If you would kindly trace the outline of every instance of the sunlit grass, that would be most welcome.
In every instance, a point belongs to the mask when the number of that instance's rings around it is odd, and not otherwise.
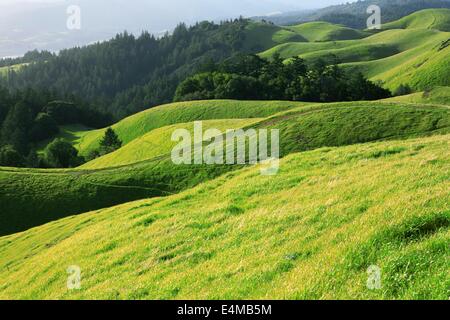
[[[261,176],[257,167],[236,171],[175,196],[138,201],[62,220],[16,235],[0,238],[0,298],[93,299],[254,299],[264,298],[311,299],[371,298],[378,299],[448,299],[449,210],[449,135],[412,140],[320,149],[300,154],[293,154],[282,160],[280,173],[272,177]],[[68,265],[79,265],[82,270],[82,290],[69,292],[66,287]],[[368,265],[378,265],[382,271],[382,290],[369,290],[366,286]]]

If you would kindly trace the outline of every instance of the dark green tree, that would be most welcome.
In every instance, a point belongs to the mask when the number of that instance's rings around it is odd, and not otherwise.
[[[20,153],[14,149],[14,147],[10,145],[7,145],[0,148],[0,166],[16,167],[20,167],[24,165],[24,160]]]
[[[122,146],[122,142],[119,138],[115,131],[111,128],[108,128],[105,133],[105,134],[100,142],[100,153],[102,154],[106,154],[114,151],[118,149]]]
[[[78,156],[78,151],[69,143],[60,138],[56,139],[47,146],[44,152],[46,161],[48,166],[56,168],[66,168],[75,167],[79,165],[83,162],[82,158]]]
[[[2,129],[2,138],[3,144],[13,146],[15,150],[22,154],[27,154],[29,147],[29,142],[28,137],[29,129],[32,124],[32,112],[28,106],[24,102],[19,102],[9,111],[7,116],[3,124]]]
[[[399,96],[411,94],[413,91],[409,85],[407,84],[400,84],[398,88],[394,91],[394,96]]]
[[[44,140],[50,138],[58,133],[59,129],[57,124],[55,120],[49,115],[45,113],[39,113],[34,121],[30,134],[30,140],[36,142]]]

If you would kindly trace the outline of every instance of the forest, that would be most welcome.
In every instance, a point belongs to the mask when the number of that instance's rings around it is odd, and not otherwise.
[[[370,82],[360,73],[347,73],[340,68],[337,61],[330,65],[320,59],[309,67],[303,59],[295,57],[285,64],[279,54],[275,54],[271,60],[264,59],[256,55],[238,55],[219,64],[211,65],[209,72],[200,73],[183,81],[178,87],[175,96],[175,101],[215,99],[266,100],[283,100],[317,102],[353,101],[364,100],[375,100],[390,97],[391,93],[377,84]]]
[[[46,90],[39,91],[28,89],[11,92],[5,88],[0,87],[0,165],[4,166],[31,167],[59,167],[59,164],[45,163],[38,157],[37,149],[41,142],[54,138],[60,132],[60,126],[71,124],[81,124],[93,128],[103,127],[112,122],[112,117],[93,109],[91,105],[73,96],[61,96]]]
[[[219,23],[201,22],[189,27],[184,24],[179,24],[172,33],[158,39],[146,31],[137,37],[126,32],[119,34],[111,40],[84,47],[64,50],[57,55],[40,54],[45,57],[45,62],[41,59],[21,67],[20,71],[10,70],[7,77],[2,80],[4,86],[13,89],[33,88],[37,90],[49,90],[65,95],[75,95],[88,101],[99,111],[112,114],[115,119],[119,119],[147,108],[172,101],[177,85],[187,77],[196,73],[207,63],[221,61],[239,52],[252,51],[245,48],[245,40],[244,29],[251,21],[241,18]]]

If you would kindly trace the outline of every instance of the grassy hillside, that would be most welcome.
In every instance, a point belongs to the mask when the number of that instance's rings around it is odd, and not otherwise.
[[[265,50],[279,44],[289,42],[306,42],[307,40],[303,37],[294,31],[275,25],[262,22],[252,22],[245,28],[245,45],[246,49],[250,51],[254,51]]]
[[[113,166],[121,166],[143,161],[168,154],[170,154],[173,147],[179,142],[172,142],[171,137],[172,133],[178,129],[188,129],[193,137],[194,126],[194,122],[184,123],[164,127],[153,130],[143,136],[138,138],[116,151],[89,162],[78,168],[83,169],[96,169],[105,168]],[[221,130],[223,133],[228,129],[237,129],[245,127],[262,120],[259,117],[254,119],[236,119],[212,120],[202,121],[203,130],[207,130],[212,128]]]
[[[450,135],[429,138],[322,149],[288,156],[282,162],[280,174],[271,177],[261,176],[256,167],[234,172],[175,196],[135,202],[57,221],[23,233],[0,238],[0,298],[51,299],[255,299],[263,298],[278,299],[448,299],[448,267],[450,223],[447,200],[449,196],[449,147]],[[78,265],[82,270],[81,290],[68,291],[66,269],[71,265]],[[367,290],[367,269],[371,264],[381,268],[382,290]]]
[[[358,39],[363,38],[371,34],[359,30],[353,29],[339,25],[332,24],[327,22],[322,22],[313,22],[301,24],[300,25],[285,27],[291,30],[300,35],[308,41],[310,42],[333,41],[343,40]]]
[[[166,126],[198,120],[263,118],[288,109],[304,105],[307,103],[278,101],[244,101],[222,100],[215,100],[213,101],[196,101],[175,103],[152,108],[129,117],[112,126],[124,144],[126,144],[137,138],[142,136],[152,130]],[[106,129],[104,129],[83,133],[81,138],[76,141],[75,145],[79,150],[84,155],[97,148],[102,137]]]
[[[450,9],[428,9],[417,12],[393,22],[389,23],[383,25],[383,29],[433,29],[450,32],[450,22],[449,18],[450,13]]]
[[[428,91],[419,92],[407,95],[390,98],[385,100],[386,101],[405,103],[418,103],[435,104],[450,105],[450,87],[436,87]]]
[[[110,168],[99,169],[41,170],[0,168],[0,200],[2,207],[0,214],[0,234],[8,234],[30,228],[68,215],[85,212],[139,199],[176,193],[217,177],[228,171],[239,169],[239,166],[214,166],[208,165],[186,166],[175,166],[167,153],[144,161],[119,167],[115,162],[109,163]],[[404,106],[391,103],[368,102],[346,103],[307,105],[283,112],[251,125],[254,128],[272,128],[280,130],[281,155],[286,156],[295,152],[305,151],[327,146],[340,146],[381,140],[413,137],[450,132],[450,108],[421,105],[410,105]],[[148,156],[137,152],[128,154],[119,150],[113,157],[124,157],[118,160],[127,163],[140,161]],[[101,167],[108,166],[107,160],[100,159]],[[139,151],[139,144],[132,148]],[[143,150],[151,150],[143,146]],[[194,104],[193,110],[198,106]]]
[[[409,30],[387,30],[359,40],[337,41],[318,43],[289,43],[274,47],[262,53],[261,56],[267,58],[271,56],[275,53],[279,53],[283,58],[287,59],[293,56],[299,56],[307,61],[312,62],[320,58],[328,61],[332,57],[336,57],[343,63],[347,63],[351,62],[355,63],[370,60],[375,64],[382,58],[392,58],[392,64],[405,62],[401,57],[408,56],[408,60],[412,57],[416,57],[423,53],[427,53],[434,49],[439,49],[442,43],[450,38],[450,33],[433,30],[419,29],[412,32]],[[376,74],[380,72],[372,68],[369,70],[363,70],[370,76],[374,75],[367,72],[371,71]]]
[[[306,23],[295,26],[279,26],[263,22],[252,22],[245,28],[245,48],[250,51],[266,50],[280,44],[288,43],[309,42],[330,41],[354,39],[360,39],[370,34],[362,31],[349,28],[339,25],[323,22],[316,22]]]
[[[408,84],[416,90],[421,91],[428,90],[436,86],[450,86],[450,80],[448,72],[450,65],[450,47],[442,45],[446,42],[444,40],[434,43],[427,43],[419,47],[401,53],[394,56],[378,60],[365,62],[353,63],[345,65],[345,67],[362,71],[373,80],[382,80],[387,88],[394,89],[402,84]],[[445,34],[447,38],[450,34]]]
[[[384,82],[387,88],[394,90],[401,84],[407,84],[419,91],[427,90],[435,86],[449,86],[450,55],[449,46],[450,33],[446,26],[450,21],[450,10],[444,9],[422,11],[404,18],[403,21],[410,21],[409,28],[405,28],[405,23],[394,24],[386,27],[393,30],[385,30],[363,39],[340,41],[331,41],[320,43],[286,43],[276,46],[261,53],[262,57],[268,58],[277,52],[286,59],[296,56],[300,57],[311,63],[319,59],[324,59],[331,62],[337,57],[345,68],[357,71],[361,71],[372,80],[379,80]],[[431,20],[437,22],[431,25]]]

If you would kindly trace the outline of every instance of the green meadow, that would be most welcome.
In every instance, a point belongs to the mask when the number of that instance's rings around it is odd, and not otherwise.
[[[0,298],[49,299],[345,299],[448,299],[448,269],[450,213],[448,209],[449,189],[449,134],[426,138],[321,149],[288,155],[282,161],[279,174],[271,177],[261,176],[257,167],[251,167],[229,173],[177,195],[147,199],[60,220],[17,234],[0,238]],[[68,291],[66,270],[69,265],[78,265],[82,271],[82,290]],[[382,271],[382,290],[369,290],[366,284],[369,265],[378,265]]]
[[[157,128],[125,145],[119,150],[74,169],[22,169],[0,168],[0,199],[3,206],[0,219],[9,223],[1,224],[0,234],[16,232],[67,216],[139,199],[176,193],[217,177],[226,172],[237,170],[240,166],[214,165],[174,165],[171,159],[170,151],[176,143],[170,140],[173,130],[182,127],[189,129],[194,125],[189,123]],[[392,102],[350,102],[348,103],[316,104],[299,104],[295,107],[261,119],[254,118],[231,120],[205,121],[205,129],[214,124],[219,128],[231,128],[280,129],[280,151],[282,158],[292,153],[307,151],[326,146],[340,146],[384,140],[402,139],[439,134],[450,133],[450,109],[445,106],[432,106],[424,104],[411,104],[405,105]],[[198,110],[202,103],[198,102],[191,105],[192,109],[189,113],[185,104],[172,105],[173,118],[169,114],[170,106],[163,115],[169,119],[177,119],[176,115],[183,111],[187,115]],[[154,117],[153,113],[145,112],[124,120],[123,125],[132,126],[133,120],[138,129],[143,131],[141,124],[146,122],[145,117]],[[247,102],[230,102],[228,110],[234,115],[239,110],[246,110],[245,106]],[[291,103],[273,102],[273,106],[295,106]],[[149,139],[160,144],[156,148],[148,143]],[[248,102],[250,109],[256,102]],[[226,108],[222,106],[219,110],[224,113]],[[213,100],[204,105],[214,104]],[[261,109],[261,115],[267,112]]]
[[[383,100],[324,103],[281,101],[208,100],[171,103],[148,109],[119,121],[111,126],[123,144],[121,148],[75,168],[65,169],[40,169],[0,167],[0,299],[364,299],[424,299],[447,300],[449,296],[450,214],[450,9],[432,9],[419,12],[383,26],[382,30],[359,30],[323,22],[314,22],[291,26],[281,26],[260,22],[250,23],[245,32],[247,49],[259,48],[261,57],[269,58],[277,52],[287,61],[298,55],[308,63],[339,58],[342,67],[350,72],[358,71],[393,91],[401,85],[410,85],[411,93]],[[261,165],[175,165],[170,154],[177,142],[171,140],[174,130],[185,129],[192,134],[195,121],[202,121],[203,129],[279,129],[281,166],[277,175],[261,176]],[[107,128],[94,130],[78,124],[61,126],[58,137],[71,143],[83,157],[98,149]],[[81,267],[81,290],[67,290],[67,268],[72,265]],[[367,287],[368,269],[375,265],[381,272],[381,289]],[[230,145],[223,142],[225,154],[234,153]],[[38,147],[41,152],[50,141],[45,141]],[[196,148],[193,143],[190,156],[195,157]]]

